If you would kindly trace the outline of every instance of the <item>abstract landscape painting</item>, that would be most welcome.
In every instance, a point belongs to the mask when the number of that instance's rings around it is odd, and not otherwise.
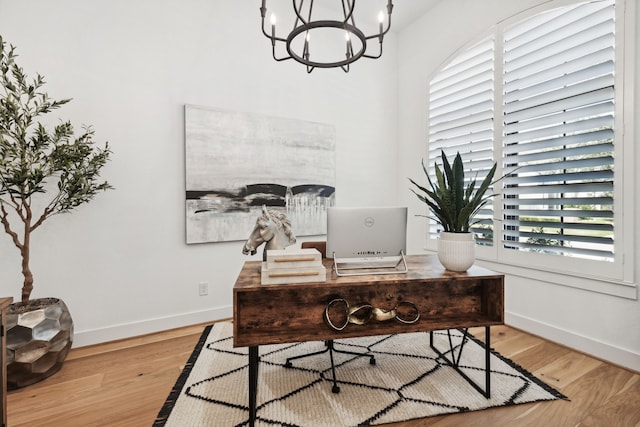
[[[335,129],[333,125],[214,108],[185,105],[186,208],[187,244],[198,243],[245,240],[253,229],[263,205],[287,215],[297,236],[326,234],[326,211],[335,201]]]

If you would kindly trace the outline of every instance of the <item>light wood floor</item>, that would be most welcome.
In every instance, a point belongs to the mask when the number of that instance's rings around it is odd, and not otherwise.
[[[189,327],[131,339],[72,350],[62,370],[46,380],[23,389],[11,391],[8,396],[8,427],[65,427],[116,426],[137,427],[151,426],[201,333],[203,325]],[[521,365],[569,397],[570,401],[563,400],[519,405],[393,424],[394,427],[435,426],[440,427],[479,426],[532,426],[631,427],[640,426],[640,374],[620,368],[512,328],[504,326],[491,328],[492,347]],[[482,330],[473,331],[479,337]]]

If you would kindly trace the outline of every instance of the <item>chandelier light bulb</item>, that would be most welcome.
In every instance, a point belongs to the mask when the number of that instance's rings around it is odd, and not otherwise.
[[[378,21],[381,25],[383,23],[384,19],[384,15],[383,11],[379,11],[378,16]]]
[[[276,24],[276,16],[273,12],[270,17],[270,22],[272,26],[275,26]]]

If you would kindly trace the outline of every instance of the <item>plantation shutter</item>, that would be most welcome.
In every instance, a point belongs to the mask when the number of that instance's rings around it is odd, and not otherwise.
[[[503,247],[509,249],[549,253],[613,261],[614,117],[614,1],[597,1],[554,10],[534,17],[504,31],[503,90],[503,168],[507,171],[519,168],[503,181]]]
[[[428,157],[425,161],[430,177],[435,178],[434,162],[441,166],[441,149],[452,163],[457,151],[461,154],[465,168],[465,177],[470,180],[477,177],[479,183],[484,178],[493,165],[494,91],[494,44],[492,38],[488,38],[461,53],[431,80],[429,88],[430,103],[428,113],[429,132]],[[488,203],[477,218],[482,221],[471,228],[476,235],[476,241],[481,244],[492,245],[493,239],[492,204]],[[442,227],[432,221],[429,230],[430,238],[435,238]]]

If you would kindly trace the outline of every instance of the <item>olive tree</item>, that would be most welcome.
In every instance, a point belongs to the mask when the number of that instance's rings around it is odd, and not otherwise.
[[[34,278],[30,266],[31,234],[49,218],[60,213],[67,213],[79,206],[90,201],[99,192],[113,188],[109,183],[100,179],[100,171],[108,161],[111,153],[108,143],[101,147],[95,146],[93,129],[87,125],[77,136],[70,121],[62,121],[50,130],[39,121],[40,117],[68,103],[72,99],[52,100],[43,89],[45,82],[42,75],[30,79],[15,61],[17,56],[14,46],[7,46],[0,35],[0,222],[21,255],[21,269],[24,279],[21,295],[22,304],[27,304],[33,289]]]

